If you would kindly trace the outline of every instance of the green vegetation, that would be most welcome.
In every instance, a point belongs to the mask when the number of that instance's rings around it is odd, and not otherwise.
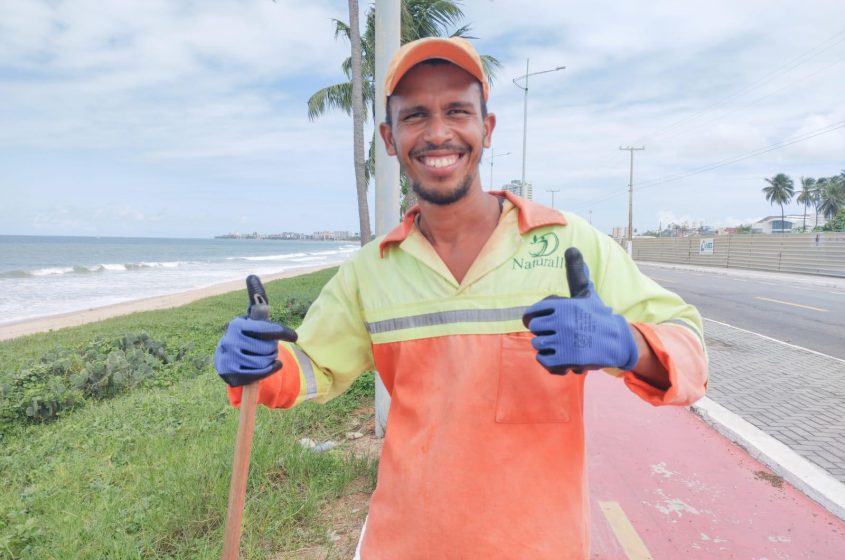
[[[841,232],[845,231],[845,208],[841,208],[838,212],[835,217],[831,220],[827,222],[822,231],[836,231]]]
[[[815,224],[810,230],[817,231],[822,231],[818,225],[818,218],[819,214],[823,215],[830,223],[823,228],[824,231],[845,231],[838,219],[838,214],[845,209],[845,169],[837,175],[817,178],[807,177],[800,177],[800,184],[801,188],[796,199],[798,203],[804,206],[804,218],[801,231],[807,231],[806,218],[808,206],[813,206],[815,210]],[[781,206],[782,220],[784,215],[783,204],[788,203],[795,193],[792,179],[781,173],[770,179],[765,179],[768,185],[762,189],[767,199],[772,205],[776,203]]]
[[[222,544],[230,471],[238,413],[228,405],[225,387],[211,367],[210,356],[230,317],[245,311],[245,292],[208,298],[177,309],[139,313],[78,327],[0,342],[0,468],[4,482],[0,495],[0,559],[218,558]],[[375,462],[340,449],[316,455],[297,444],[300,437],[337,441],[367,419],[372,401],[372,374],[367,374],[344,395],[325,406],[307,404],[290,411],[258,410],[242,542],[242,558],[276,558],[307,546],[333,547],[324,510],[345,494],[373,489]],[[295,327],[334,269],[266,284],[274,318]]]

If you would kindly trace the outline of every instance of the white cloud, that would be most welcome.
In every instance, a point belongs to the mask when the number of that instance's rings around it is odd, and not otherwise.
[[[202,226],[202,233],[219,233],[245,215],[241,200],[265,200],[268,220],[284,221],[285,229],[327,228],[357,230],[348,116],[336,112],[312,123],[306,117],[306,99],[319,88],[343,79],[338,65],[348,54],[348,43],[334,39],[331,18],[347,19],[346,1],[240,0],[110,0],[11,0],[0,13],[0,194],[23,205],[23,192],[37,193],[68,213],[50,213],[0,216],[9,233],[54,223],[81,233],[94,226],[73,219],[85,205],[119,207],[109,196],[116,190],[149,222],[156,215],[156,228]],[[837,80],[845,60],[845,5],[839,0],[815,0],[809,5],[783,0],[721,0],[695,5],[667,0],[647,2],[538,0],[529,4],[507,0],[464,2],[463,6],[480,50],[502,61],[489,106],[499,116],[493,142],[497,153],[512,152],[494,162],[497,183],[521,177],[524,94],[510,80],[524,73],[527,56],[532,72],[566,64],[566,70],[529,78],[527,175],[540,201],[551,203],[549,189],[560,189],[555,205],[593,214],[593,223],[605,230],[627,222],[628,153],[618,146],[645,145],[635,156],[634,186],[687,172],[845,120],[845,106]],[[639,230],[657,226],[663,212],[713,225],[772,211],[760,192],[763,178],[782,171],[794,177],[833,175],[843,168],[845,128],[725,167],[635,191],[635,221]],[[188,221],[145,200],[152,193],[196,217]],[[490,170],[486,160],[480,175],[487,182]]]

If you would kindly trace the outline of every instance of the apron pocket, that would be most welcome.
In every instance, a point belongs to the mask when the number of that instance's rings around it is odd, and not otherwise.
[[[569,422],[570,418],[567,405],[575,388],[572,384],[572,374],[556,375],[550,373],[535,359],[536,351],[531,345],[532,334],[528,333],[502,335],[500,366],[495,419],[497,423],[515,424],[536,423],[556,423]]]

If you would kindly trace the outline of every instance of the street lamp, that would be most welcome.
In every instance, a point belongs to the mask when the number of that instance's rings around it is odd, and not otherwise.
[[[490,181],[489,185],[488,190],[493,190],[493,163],[494,165],[493,159],[496,157],[500,157],[512,154],[508,152],[500,154],[495,154],[495,150],[491,149],[490,164]]]
[[[561,66],[551,69],[530,73],[528,72],[529,66],[529,59],[526,59],[526,73],[512,80],[515,85],[524,91],[524,114],[523,137],[523,150],[522,173],[521,183],[523,191],[525,190],[526,153],[527,135],[527,106],[528,84],[528,77],[536,75],[558,71],[566,68],[566,66]],[[525,86],[520,85],[517,81],[525,79]]]

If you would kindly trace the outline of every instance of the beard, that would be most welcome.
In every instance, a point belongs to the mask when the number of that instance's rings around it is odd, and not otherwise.
[[[444,206],[454,203],[462,199],[468,193],[473,180],[472,175],[467,174],[461,182],[450,192],[439,192],[429,189],[419,182],[411,181],[411,185],[414,192],[420,199],[432,204]]]
[[[411,179],[400,159],[400,167],[410,181],[412,190],[416,194],[418,198],[429,203],[442,206],[448,205],[456,202],[462,199],[469,191],[475,176],[470,172],[466,175],[456,187],[450,192],[441,193],[427,187],[421,183]],[[448,143],[441,146],[436,146],[432,144],[426,144],[426,146],[411,151],[408,156],[412,159],[417,157],[428,151],[439,149],[450,149],[468,157],[471,151],[468,147],[451,144]],[[394,139],[393,146],[398,154],[399,148]]]

